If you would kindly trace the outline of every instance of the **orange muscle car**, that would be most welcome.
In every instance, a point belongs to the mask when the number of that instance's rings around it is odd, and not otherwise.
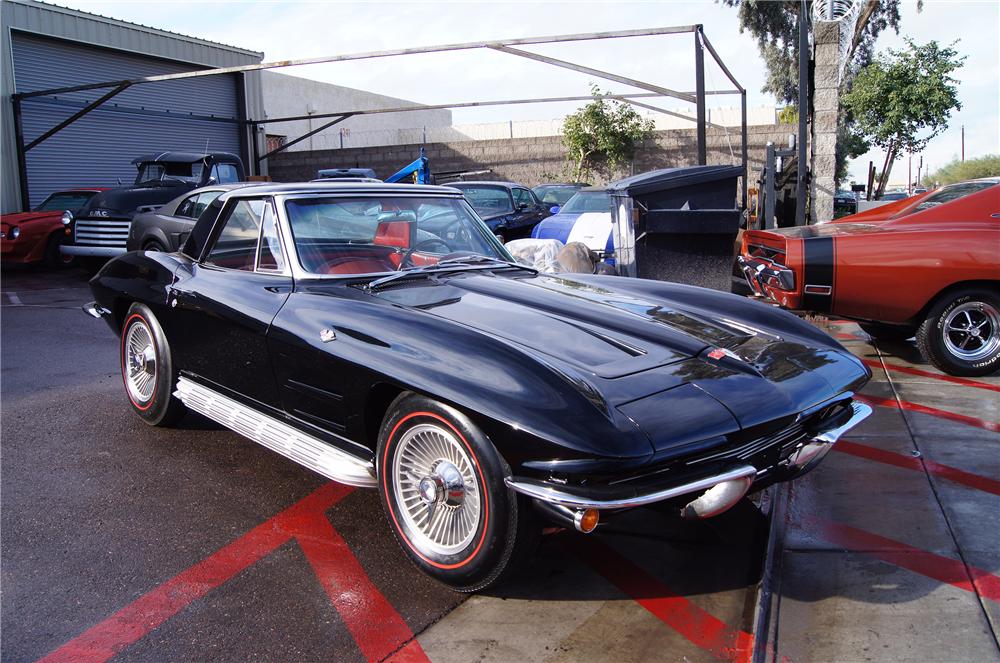
[[[919,347],[928,360],[946,373],[969,376],[986,375],[1000,368],[1000,185],[1000,178],[976,181],[977,186],[939,196],[946,188],[898,203],[844,218],[835,223],[773,230],[749,230],[743,236],[738,262],[754,293],[790,309],[820,312],[859,321],[866,332],[879,340],[905,339],[915,335]]]
[[[72,215],[78,212],[96,193],[107,190],[105,186],[58,191],[51,194],[32,211],[0,215],[0,255],[5,264],[45,261],[48,266],[55,267],[65,264],[65,260],[60,254],[59,244],[64,234],[63,216],[68,212]]]

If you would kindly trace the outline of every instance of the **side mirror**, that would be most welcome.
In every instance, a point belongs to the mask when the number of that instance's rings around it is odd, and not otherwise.
[[[517,204],[517,209],[520,211],[526,210],[529,206],[528,203],[522,203],[524,202]]]
[[[506,244],[504,238],[501,234],[497,233],[496,232],[495,236],[498,241],[502,244]]]
[[[214,185],[218,183],[217,179],[215,177],[211,177],[206,181],[205,185],[208,186]]]
[[[552,215],[556,214],[560,211],[560,207],[559,205],[555,205],[549,208],[549,210]]]

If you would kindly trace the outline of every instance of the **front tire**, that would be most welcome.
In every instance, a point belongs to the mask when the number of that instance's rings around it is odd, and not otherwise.
[[[960,289],[939,298],[930,309],[916,336],[918,346],[925,357],[937,368],[951,375],[972,377],[988,375],[1000,368],[1000,294],[997,290],[980,287]]]
[[[387,518],[402,548],[414,564],[427,574],[459,591],[473,592],[494,584],[513,570],[532,552],[541,532],[531,508],[504,484],[507,466],[487,437],[466,417],[456,410],[431,399],[414,394],[404,394],[391,405],[381,427],[377,456],[380,496]]]
[[[121,334],[120,357],[121,372],[128,399],[133,411],[149,425],[158,426],[168,426],[177,422],[186,413],[186,408],[173,394],[176,381],[176,374],[173,367],[169,345],[157,320],[149,308],[141,304],[133,304],[127,313]]]

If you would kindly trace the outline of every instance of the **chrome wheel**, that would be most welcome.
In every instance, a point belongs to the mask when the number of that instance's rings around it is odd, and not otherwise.
[[[408,527],[412,543],[423,551],[440,555],[457,554],[468,546],[477,532],[482,508],[482,494],[469,453],[450,430],[435,424],[419,424],[408,430],[401,437],[395,451],[393,465],[395,469],[394,484],[397,507]]]
[[[134,402],[145,402],[151,399],[155,388],[157,373],[156,353],[152,334],[145,321],[139,320],[130,326],[126,336],[123,351],[123,359],[126,387]]]
[[[943,340],[949,353],[964,361],[974,362],[990,356],[1000,347],[1000,311],[990,304],[978,301],[972,301],[960,305],[951,310],[945,318]]]

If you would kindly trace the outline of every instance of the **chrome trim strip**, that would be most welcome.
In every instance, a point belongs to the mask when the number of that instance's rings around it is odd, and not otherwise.
[[[359,487],[374,488],[377,484],[373,464],[351,455],[284,423],[182,376],[178,381],[174,395],[189,408],[271,450],[329,479],[345,484]]]
[[[832,291],[832,286],[826,285],[804,285],[804,294],[813,294],[827,296],[831,295]]]
[[[514,491],[545,502],[562,506],[584,509],[588,508],[601,509],[620,509],[637,507],[704,490],[723,482],[746,477],[756,477],[757,471],[753,466],[746,465],[738,467],[723,473],[707,477],[669,488],[631,498],[614,500],[597,500],[585,498],[538,482],[519,480],[512,477],[505,478],[506,485]]]

